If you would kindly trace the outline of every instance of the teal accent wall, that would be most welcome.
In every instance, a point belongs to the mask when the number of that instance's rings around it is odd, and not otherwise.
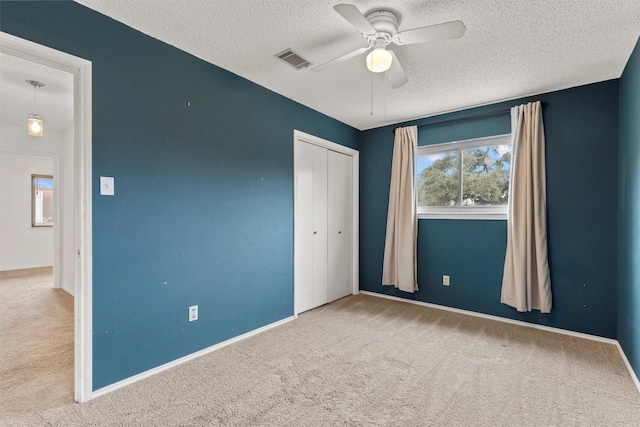
[[[553,296],[553,311],[546,315],[539,312],[521,313],[499,302],[506,244],[506,221],[490,220],[418,220],[418,281],[420,290],[412,295],[381,284],[381,280],[393,143],[392,126],[364,132],[360,150],[361,162],[361,196],[360,265],[361,289],[385,294],[612,338],[616,336],[618,131],[618,79],[405,123],[399,126],[418,125],[505,109],[534,100],[546,102],[543,112],[546,138],[548,226],[548,244]],[[508,114],[427,127],[419,130],[419,146],[506,133],[510,133],[510,118]],[[442,274],[451,275],[451,287],[442,286]]]
[[[93,61],[93,389],[98,389],[241,334],[293,315],[293,128],[357,149],[360,132],[354,129],[73,2],[1,2],[0,7],[1,31]],[[115,197],[99,196],[99,176],[115,176]],[[188,306],[199,304],[199,321],[187,323]],[[291,70],[283,65],[283,78]]]
[[[627,64],[620,81],[620,148],[619,171],[619,238],[618,323],[618,339],[636,374],[640,376],[640,39]]]

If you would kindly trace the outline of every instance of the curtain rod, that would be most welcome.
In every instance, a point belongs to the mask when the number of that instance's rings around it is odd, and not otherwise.
[[[506,108],[508,109],[499,110],[491,112],[484,113],[463,117],[440,121],[421,125],[417,126],[418,129],[431,126],[456,122],[461,121],[469,120],[483,117],[487,117],[509,113],[510,113],[511,108]],[[540,103],[543,107],[548,104],[545,102]],[[395,133],[396,128],[391,131]]]

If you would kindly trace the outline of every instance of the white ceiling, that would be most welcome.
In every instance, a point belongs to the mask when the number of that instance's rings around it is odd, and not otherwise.
[[[27,122],[29,115],[34,113],[34,109],[43,118],[45,134],[50,131],[61,132],[67,131],[73,125],[73,74],[2,53],[0,53],[0,97],[2,101],[0,105],[0,123],[24,126],[25,134],[27,130]],[[46,84],[37,90],[37,104],[34,106],[34,88],[25,82],[28,80],[35,80]]]
[[[360,33],[332,9],[339,0],[126,0],[77,0],[82,4],[309,107],[362,130],[416,118],[620,77],[640,33],[640,0],[427,0],[375,1],[349,0],[364,13],[383,8],[394,10],[400,18],[399,31],[455,20],[462,20],[468,29],[462,39],[393,48],[409,79],[409,83],[398,89],[385,88],[382,76],[368,72],[362,55],[321,72],[297,71],[273,56],[289,47],[316,66],[365,45]],[[373,78],[373,116],[371,111]]]
[[[398,47],[394,50],[409,79],[409,83],[395,90],[384,84],[383,76],[367,71],[362,55],[320,72],[296,70],[275,58],[275,54],[289,48],[316,65],[366,45],[360,33],[332,9],[338,0],[77,0],[85,5],[132,27],[300,103],[362,130],[422,117],[620,77],[640,33],[640,0],[453,0],[349,1],[365,13],[383,8],[393,10],[400,18],[399,31],[455,20],[462,20],[468,29],[461,39]],[[2,104],[0,119],[26,121],[33,98],[32,90],[23,80],[36,79],[48,84],[38,92],[38,108],[45,117],[45,126],[56,126],[71,118],[72,107],[47,109],[47,98],[70,89],[71,81],[67,75],[66,89],[54,70],[31,63],[19,65],[3,56],[0,60]],[[3,102],[14,99],[26,99],[30,102],[18,109],[16,102]]]

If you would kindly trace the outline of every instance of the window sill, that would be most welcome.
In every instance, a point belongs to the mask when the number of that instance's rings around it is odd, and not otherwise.
[[[464,220],[507,220],[509,214],[505,212],[487,211],[460,212],[452,211],[443,211],[441,212],[418,212],[418,219],[441,219]]]

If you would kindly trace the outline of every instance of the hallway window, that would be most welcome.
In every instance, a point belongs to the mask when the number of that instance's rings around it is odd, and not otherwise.
[[[32,200],[31,217],[32,227],[52,227],[54,219],[53,192],[54,190],[54,185],[53,176],[47,175],[41,175],[31,174]]]

